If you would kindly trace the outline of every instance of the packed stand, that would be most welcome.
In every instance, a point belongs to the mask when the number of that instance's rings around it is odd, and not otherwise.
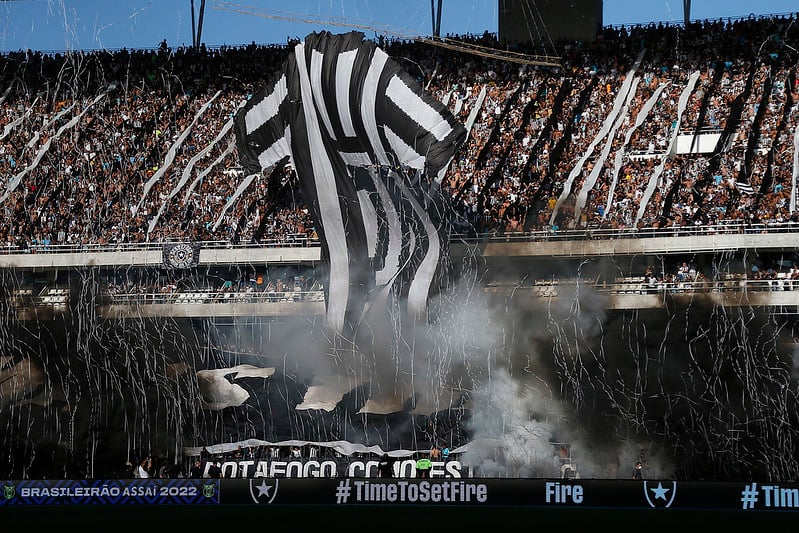
[[[732,220],[749,222],[796,221],[795,191],[799,89],[796,72],[799,29],[794,15],[699,22],[687,26],[652,25],[605,29],[595,41],[556,43],[563,62],[560,67],[533,66],[446,50],[423,43],[381,39],[380,45],[464,123],[471,118],[468,141],[451,163],[443,185],[455,208],[481,232],[555,231],[559,228],[650,228],[712,224]],[[6,248],[175,241],[271,242],[299,236],[314,239],[316,230],[292,167],[286,163],[265,171],[247,185],[237,155],[231,119],[249,96],[270,81],[288,55],[291,45],[172,49],[165,42],[157,49],[47,55],[28,51],[0,56],[0,169],[4,178],[0,238]],[[717,139],[710,148],[676,150],[681,135]],[[464,37],[472,43],[501,47],[491,34]]]

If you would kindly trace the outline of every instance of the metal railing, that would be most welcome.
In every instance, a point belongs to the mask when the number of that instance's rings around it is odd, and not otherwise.
[[[615,228],[588,227],[583,229],[554,229],[523,232],[490,232],[477,235],[452,235],[450,242],[461,241],[467,243],[548,241],[555,240],[567,241],[590,240],[647,239],[669,237],[689,237],[727,235],[760,234],[799,233],[799,222],[786,222],[751,224],[736,220],[731,220],[712,225],[692,226],[678,226],[663,228],[648,227],[642,228]]]
[[[799,291],[799,280],[793,280],[785,278],[767,279],[734,279],[690,281],[658,281],[654,283],[647,283],[642,278],[636,281],[608,282],[581,281],[575,280],[539,280],[530,285],[498,284],[490,285],[487,289],[495,292],[504,291],[527,291],[537,296],[544,297],[555,297],[559,295],[559,289],[568,287],[571,291],[575,286],[581,286],[597,292],[610,295],[625,294],[662,294],[728,292],[732,293],[753,292]]]
[[[163,249],[165,245],[183,241],[164,241],[160,242],[130,242],[106,244],[91,243],[87,244],[33,244],[26,247],[21,247],[16,245],[0,247],[0,254],[4,255],[23,254],[62,254],[116,252],[136,252],[159,251]],[[238,243],[232,243],[228,241],[197,241],[193,243],[204,249],[242,249],[265,248],[287,248],[316,247],[320,246],[319,238],[312,238],[302,234],[298,234],[278,239],[268,239],[256,242]]]
[[[452,234],[449,242],[471,244],[521,242],[638,239],[652,239],[668,237],[684,237],[755,234],[799,233],[799,222],[781,222],[752,224],[737,220],[730,220],[711,225],[693,226],[676,226],[664,228],[649,227],[639,228],[604,228],[595,226],[579,229],[566,229],[554,228],[521,232],[511,232],[493,231],[474,234]],[[142,252],[163,250],[164,245],[179,241],[103,244],[37,244],[26,247],[8,246],[0,248],[0,255],[27,254],[63,254],[117,252]],[[271,239],[257,242],[235,243],[224,241],[194,241],[201,249],[250,249],[320,247],[321,243],[318,238],[311,238],[304,235],[299,235],[286,239]]]
[[[192,291],[169,293],[111,293],[103,295],[109,305],[141,305],[164,304],[222,304],[245,303],[287,303],[324,302],[324,293],[321,289],[313,291],[237,291],[233,292],[211,291]]]
[[[483,289],[490,292],[523,292],[540,297],[559,297],[561,289],[569,288],[569,294],[576,285],[607,295],[683,294],[799,291],[799,281],[782,277],[774,279],[750,279],[731,277],[723,280],[669,281],[646,282],[642,279],[611,282],[603,282],[566,279],[536,280],[531,284],[491,283]],[[197,290],[168,293],[103,293],[101,305],[129,306],[145,305],[238,304],[321,303],[325,302],[323,290],[295,291],[236,291]],[[15,294],[10,297],[15,306],[37,306],[65,308],[69,300],[65,290],[57,293],[48,292],[37,295],[25,294]]]

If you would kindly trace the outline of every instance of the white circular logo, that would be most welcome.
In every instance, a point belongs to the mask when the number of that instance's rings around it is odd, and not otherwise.
[[[170,265],[175,268],[187,268],[193,265],[195,259],[193,247],[187,243],[179,243],[169,250],[168,259]]]

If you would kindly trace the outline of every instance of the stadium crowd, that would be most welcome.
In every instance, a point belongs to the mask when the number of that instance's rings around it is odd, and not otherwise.
[[[696,22],[685,26],[657,25],[605,28],[595,41],[559,43],[561,66],[533,66],[461,53],[418,42],[380,39],[380,45],[465,123],[478,105],[467,142],[450,165],[444,185],[455,206],[481,232],[512,232],[566,228],[657,228],[741,221],[756,223],[799,221],[795,203],[799,90],[795,15]],[[0,238],[7,249],[37,245],[188,241],[262,242],[298,234],[314,237],[314,226],[290,163],[265,171],[248,184],[238,161],[232,122],[236,110],[276,72],[294,45],[172,48],[164,41],[157,49],[55,53],[21,51],[0,56],[0,169],[2,173]],[[460,37],[476,44],[502,47],[493,35]],[[677,141],[693,139],[686,151]]]

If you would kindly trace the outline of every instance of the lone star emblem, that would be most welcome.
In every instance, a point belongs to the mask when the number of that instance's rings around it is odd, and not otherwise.
[[[644,481],[643,485],[645,498],[650,507],[661,508],[666,508],[671,506],[674,502],[677,489],[677,483],[673,481],[664,483],[660,481],[658,481],[656,486],[649,487],[649,481]]]
[[[272,483],[267,483],[266,479],[261,479],[259,484],[256,480],[250,479],[250,492],[253,502],[260,504],[261,503],[271,503],[275,498],[277,491],[278,483],[277,479],[272,480]]]
[[[657,487],[650,489],[654,494],[654,498],[657,499],[667,500],[666,495],[671,489],[665,488],[661,485],[663,484],[659,482]]]
[[[261,484],[257,486],[258,494],[258,498],[259,498],[263,496],[270,497],[270,493],[273,487],[271,485],[267,485],[265,481],[261,481],[263,482]]]

